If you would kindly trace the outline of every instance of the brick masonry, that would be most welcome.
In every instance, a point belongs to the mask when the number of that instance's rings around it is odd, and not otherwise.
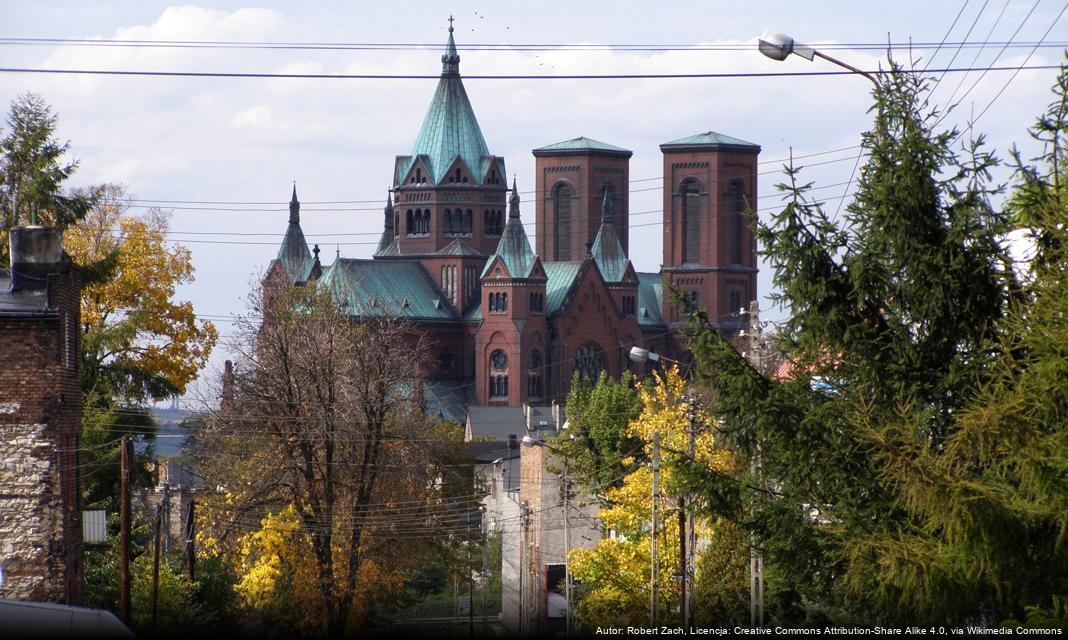
[[[80,442],[82,422],[80,379],[80,271],[68,264],[60,264],[58,273],[49,277],[47,293],[28,302],[24,293],[9,294],[7,271],[0,271],[0,426],[0,566],[5,574],[0,597],[20,600],[49,601],[81,604],[84,593],[84,579],[80,487]]]

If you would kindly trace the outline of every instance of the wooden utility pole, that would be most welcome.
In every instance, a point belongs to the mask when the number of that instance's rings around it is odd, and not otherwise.
[[[195,499],[191,499],[188,506],[186,522],[186,556],[188,576],[191,583],[195,578],[195,566],[196,562],[195,551]]]
[[[764,568],[763,559],[757,548],[755,538],[751,538],[750,576],[751,602],[751,627],[764,627]],[[750,306],[749,315],[750,323],[748,335],[749,340],[748,355],[751,366],[759,372],[762,368],[761,349],[760,339],[762,331],[759,318],[759,308],[758,301],[752,300]],[[753,462],[752,468],[754,475],[759,478],[761,471],[760,455],[758,442]]]
[[[692,612],[694,589],[694,578],[695,572],[694,561],[696,549],[696,526],[694,513],[687,516],[686,511],[687,502],[685,497],[679,498],[680,540],[681,590],[681,616],[684,629],[689,630],[692,623]],[[688,433],[688,458],[691,462],[695,460],[696,454],[696,435],[697,427],[695,399],[691,388],[688,395],[687,429]]]
[[[650,584],[650,626],[654,629],[658,629],[658,592],[657,588],[658,560],[658,505],[660,498],[659,485],[660,463],[660,442],[659,433],[654,433],[652,456],[652,494],[650,556],[651,561]]]
[[[153,638],[157,635],[158,606],[159,582],[160,554],[161,542],[161,528],[163,509],[162,502],[157,508],[155,520],[154,533],[153,573],[152,592],[151,625]]]
[[[130,570],[131,503],[131,488],[133,457],[133,451],[132,442],[128,436],[123,436],[119,442],[120,468],[120,536],[119,545],[120,565],[119,606],[121,619],[128,627],[131,623],[130,594],[131,581]]]

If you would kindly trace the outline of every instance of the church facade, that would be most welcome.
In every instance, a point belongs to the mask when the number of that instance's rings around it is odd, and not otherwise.
[[[461,80],[458,55],[450,27],[441,76],[410,154],[396,156],[380,241],[371,259],[337,258],[331,266],[321,264],[317,246],[310,250],[300,226],[300,206],[294,187],[287,232],[265,278],[295,285],[327,286],[343,299],[355,319],[389,315],[406,318],[430,337],[436,358],[425,383],[426,403],[447,417],[462,420],[469,406],[515,406],[563,403],[574,374],[593,380],[603,371],[616,378],[628,369],[643,375],[646,368],[629,360],[630,347],[639,346],[679,360],[685,348],[677,330],[687,315],[672,302],[670,286],[684,292],[687,305],[701,306],[719,329],[732,334],[745,324],[738,311],[756,297],[756,242],[745,210],[757,192],[758,145],[710,131],[663,143],[663,262],[659,273],[637,272],[629,258],[629,150],[583,137],[536,147],[533,203],[521,202],[515,178],[508,186],[505,158],[491,154]],[[531,239],[523,224],[524,210],[533,210],[536,231]]]

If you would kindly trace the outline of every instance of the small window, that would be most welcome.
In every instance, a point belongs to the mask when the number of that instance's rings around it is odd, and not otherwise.
[[[499,292],[494,293],[490,293],[488,304],[490,313],[505,313],[507,310],[507,293]]]
[[[506,400],[508,395],[508,360],[507,356],[503,350],[498,349],[493,352],[490,357],[489,394],[491,400]]]
[[[529,355],[528,370],[528,398],[535,399],[540,398],[542,394],[542,384],[541,380],[542,366],[540,351],[535,350]]]
[[[544,303],[543,302],[544,298],[542,293],[531,293],[529,303],[530,309],[530,313],[535,314],[539,314],[543,312]]]
[[[635,298],[632,296],[622,296],[622,312],[624,316],[629,317],[633,317],[635,314]]]
[[[461,172],[460,168],[457,168],[455,172],[455,182],[459,183],[460,181],[461,183]]]

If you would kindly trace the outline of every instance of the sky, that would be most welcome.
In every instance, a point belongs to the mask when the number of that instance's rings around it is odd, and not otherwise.
[[[48,2],[0,1],[0,39],[23,38],[304,43],[409,43],[444,46],[450,14],[454,16],[461,75],[730,73],[839,70],[829,62],[792,56],[784,63],[765,59],[754,46],[764,29],[785,32],[863,70],[886,66],[888,39],[897,61],[923,68],[1009,66],[1061,63],[1068,29],[1061,0],[959,0],[884,2],[732,2],[711,0],[505,3],[221,2],[182,5],[142,0],[99,2],[55,0]],[[90,76],[0,72],[0,106],[28,90],[43,95],[59,116],[58,134],[81,164],[70,186],[120,182],[137,201],[135,211],[152,206],[173,209],[170,237],[191,250],[197,279],[176,292],[228,336],[233,314],[248,312],[244,299],[251,282],[275,255],[288,219],[287,204],[294,180],[302,203],[302,228],[329,264],[335,255],[367,259],[376,246],[395,156],[409,153],[436,85],[436,79],[316,79]],[[491,153],[503,156],[521,191],[527,234],[533,236],[533,148],[582,135],[631,150],[631,257],[639,271],[658,271],[661,256],[662,162],[658,144],[711,129],[761,145],[758,213],[764,220],[778,208],[782,160],[793,154],[829,211],[836,212],[852,189],[860,134],[870,126],[870,84],[860,75],[781,77],[581,80],[544,79],[464,81]],[[412,47],[404,50],[109,47],[62,44],[17,45],[1,39],[2,68],[416,75],[440,74],[440,49]],[[1029,156],[1038,152],[1025,131],[1049,103],[1056,70],[943,74],[929,97],[932,109],[958,103],[942,124],[961,127],[982,112],[975,129],[1002,158],[1014,142]],[[466,49],[465,45],[577,44],[678,46],[672,51]],[[784,317],[765,296],[773,290],[771,270],[762,262],[759,284],[765,318]],[[1054,47],[957,47],[958,42],[1036,42],[1044,37]],[[209,367],[217,370],[230,351],[220,343]]]

